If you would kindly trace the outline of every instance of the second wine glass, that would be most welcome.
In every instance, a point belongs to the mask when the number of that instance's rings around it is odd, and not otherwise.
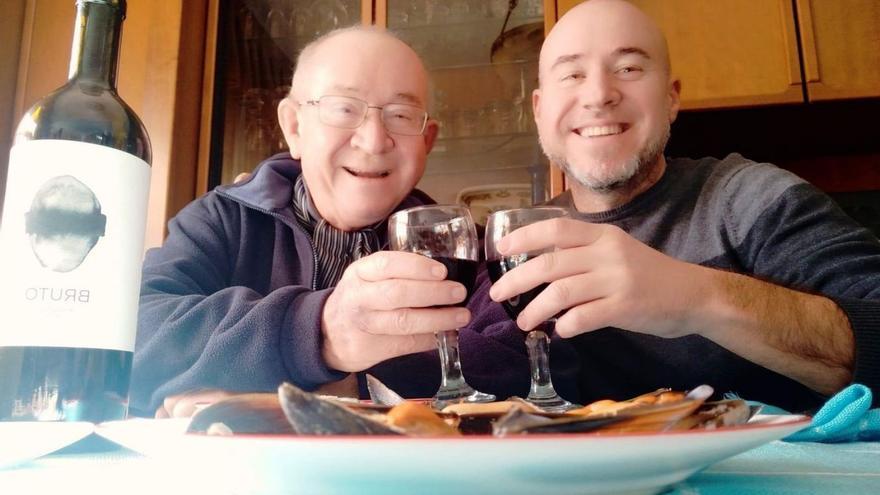
[[[447,269],[447,280],[454,280],[465,286],[469,296],[473,289],[479,264],[479,243],[474,223],[466,207],[454,205],[427,205],[395,212],[389,219],[388,228],[389,245],[392,250],[407,251],[427,256],[444,264]],[[462,402],[490,402],[495,400],[495,396],[477,391],[467,384],[463,376],[460,362],[457,329],[436,333],[441,365],[441,385],[433,399],[433,406],[439,410],[450,404]]]
[[[519,228],[539,221],[570,216],[569,210],[559,207],[534,207],[499,211],[491,214],[488,218],[486,229],[485,247],[488,273],[493,283],[497,282],[504,274],[529,260],[553,249],[502,256],[496,248],[497,244],[503,237]],[[560,412],[579,406],[568,401],[557,394],[552,382],[549,361],[549,334],[553,333],[556,318],[553,317],[527,335],[526,344],[529,357],[531,381],[529,394],[526,400],[532,404],[548,412]],[[515,321],[523,309],[547,287],[546,283],[504,301],[502,305],[510,317]]]

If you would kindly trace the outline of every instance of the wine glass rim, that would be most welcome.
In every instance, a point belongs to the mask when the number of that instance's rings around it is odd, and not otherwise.
[[[431,209],[436,209],[449,208],[453,209],[460,210],[465,213],[469,214],[469,210],[466,206],[457,204],[431,204],[427,205],[423,205],[411,207],[403,209],[393,212],[391,216],[399,215],[412,212]]]
[[[550,205],[540,205],[538,206],[522,207],[499,210],[490,213],[489,216],[493,216],[503,214],[508,214],[511,212],[523,211],[536,210],[559,210],[571,213],[572,209],[568,207],[564,206]]]

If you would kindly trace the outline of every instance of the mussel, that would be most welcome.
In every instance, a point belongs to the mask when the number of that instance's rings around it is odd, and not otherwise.
[[[247,393],[249,394],[234,395],[214,403],[200,410],[192,417],[188,426],[187,433],[232,434],[236,433],[273,434],[287,434],[294,433],[293,428],[281,408],[277,394],[267,393]]]
[[[270,433],[310,435],[379,435],[442,436],[468,434],[492,434],[498,436],[547,433],[592,432],[599,434],[614,432],[652,432],[698,428],[714,428],[745,423],[752,412],[743,400],[734,400],[706,403],[713,392],[712,388],[704,385],[685,393],[662,389],[625,401],[599,401],[565,413],[547,413],[518,398],[486,404],[455,404],[438,413],[425,402],[405,400],[374,378],[368,376],[368,385],[375,402],[355,401],[313,394],[288,383],[281,384],[277,394],[245,394],[233,396],[215,403],[201,410],[192,418],[188,431],[212,434]]]
[[[356,435],[397,435],[401,433],[380,422],[333,401],[325,399],[304,391],[289,383],[283,383],[278,390],[278,395],[282,410],[296,433],[301,434],[326,435],[330,434],[337,435],[341,434]]]

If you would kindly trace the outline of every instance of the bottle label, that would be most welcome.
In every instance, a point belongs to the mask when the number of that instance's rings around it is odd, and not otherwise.
[[[134,351],[137,311],[150,174],[150,165],[131,154],[104,146],[64,140],[34,140],[15,145],[11,150],[0,233],[0,310],[4,323],[0,324],[0,346],[36,346],[93,348]]]

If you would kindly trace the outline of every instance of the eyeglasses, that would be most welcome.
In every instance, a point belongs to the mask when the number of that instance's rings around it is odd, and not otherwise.
[[[310,100],[302,103],[318,107],[319,119],[323,124],[335,127],[350,129],[358,128],[365,120],[368,109],[373,108],[381,110],[381,118],[385,128],[389,133],[412,136],[422,134],[426,126],[428,115],[426,111],[418,106],[399,103],[394,103],[381,106],[370,105],[365,101],[357,98],[344,96],[327,95],[315,100]]]

